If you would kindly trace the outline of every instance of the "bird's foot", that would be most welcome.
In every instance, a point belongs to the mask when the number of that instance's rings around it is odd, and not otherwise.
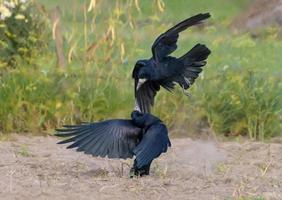
[[[129,173],[130,178],[136,177],[138,177],[136,178],[145,176],[149,175],[149,170],[145,169],[137,169],[133,167],[130,169],[130,175]]]
[[[129,174],[130,178],[133,178],[135,175],[135,168],[133,166],[130,170]]]
[[[182,91],[185,96],[191,97],[192,96],[189,92],[185,91],[185,90],[182,86]]]

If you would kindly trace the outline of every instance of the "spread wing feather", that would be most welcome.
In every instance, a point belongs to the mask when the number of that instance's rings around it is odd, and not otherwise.
[[[71,138],[59,142],[58,144],[73,143],[66,148],[77,148],[77,151],[82,151],[87,154],[90,154],[94,156],[106,157],[107,156],[110,158],[124,158],[124,159],[133,157],[133,150],[139,142],[139,138],[141,133],[141,129],[133,125],[131,120],[115,119],[117,120],[108,120],[100,122],[71,126],[65,126],[64,125],[65,129],[57,129],[57,136],[63,137],[67,137],[71,136]]]
[[[152,46],[152,50],[153,58],[157,61],[159,61],[170,54],[177,49],[177,42],[179,35],[179,33],[191,26],[199,24],[204,20],[210,17],[210,13],[206,13],[204,14],[199,14],[191,17],[181,22],[168,30],[164,33],[159,36],[155,41]]]

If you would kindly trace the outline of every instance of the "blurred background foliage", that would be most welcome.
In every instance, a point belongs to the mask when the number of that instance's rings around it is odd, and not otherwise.
[[[31,63],[33,58],[37,56],[47,45],[46,40],[48,36],[44,32],[43,28],[46,22],[46,18],[42,17],[41,14],[32,3],[33,2],[21,1],[2,1],[0,9],[1,17],[0,26],[0,39],[1,37],[0,46],[0,69],[3,68],[15,67],[20,62]]]
[[[76,123],[83,121],[95,121],[113,118],[128,118],[134,105],[133,82],[131,78],[131,72],[136,60],[151,56],[151,44],[158,35],[177,22],[200,12],[210,12],[212,16],[205,26],[195,27],[181,34],[178,51],[173,54],[179,57],[199,42],[207,45],[212,51],[204,71],[190,90],[191,97],[185,96],[179,88],[172,94],[163,90],[158,95],[153,113],[159,116],[170,128],[171,135],[184,136],[202,133],[210,133],[229,136],[246,136],[252,139],[262,140],[282,134],[281,128],[282,88],[281,78],[282,46],[279,28],[269,27],[261,30],[259,35],[254,36],[251,32],[235,32],[230,30],[230,23],[253,1],[247,0],[204,0],[200,1],[184,0],[173,1],[165,0],[63,0],[59,1],[49,0],[28,1],[24,0],[0,1],[0,132],[5,133],[14,132],[53,133],[53,129],[63,124]],[[57,67],[56,48],[54,40],[54,26],[50,20],[52,11],[58,5],[60,9],[63,38],[63,50],[67,64],[65,68]]]

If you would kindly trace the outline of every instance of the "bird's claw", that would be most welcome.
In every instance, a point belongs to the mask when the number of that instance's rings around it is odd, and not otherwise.
[[[135,169],[133,168],[131,168],[129,173],[129,177],[132,178],[135,176]]]
[[[149,170],[147,169],[143,169],[139,170],[141,169],[137,169],[133,167],[130,169],[129,176],[131,178],[137,177],[135,178],[137,178],[149,175]]]
[[[185,96],[191,97],[192,96],[189,92],[185,91],[185,90],[182,86],[182,91]]]

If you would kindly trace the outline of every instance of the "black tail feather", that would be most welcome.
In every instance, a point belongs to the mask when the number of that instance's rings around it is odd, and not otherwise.
[[[186,54],[179,58],[179,59],[184,61],[185,62],[183,63],[188,62],[188,64],[190,64],[192,60],[195,63],[203,61],[205,61],[210,54],[211,52],[205,45],[201,44],[197,44],[189,51]]]
[[[183,75],[180,79],[179,83],[184,89],[188,89],[191,86],[202,71],[202,67],[206,65],[206,60],[210,54],[211,52],[206,46],[201,44],[197,44],[189,51],[186,54],[179,58],[179,60],[183,62],[185,70]]]

